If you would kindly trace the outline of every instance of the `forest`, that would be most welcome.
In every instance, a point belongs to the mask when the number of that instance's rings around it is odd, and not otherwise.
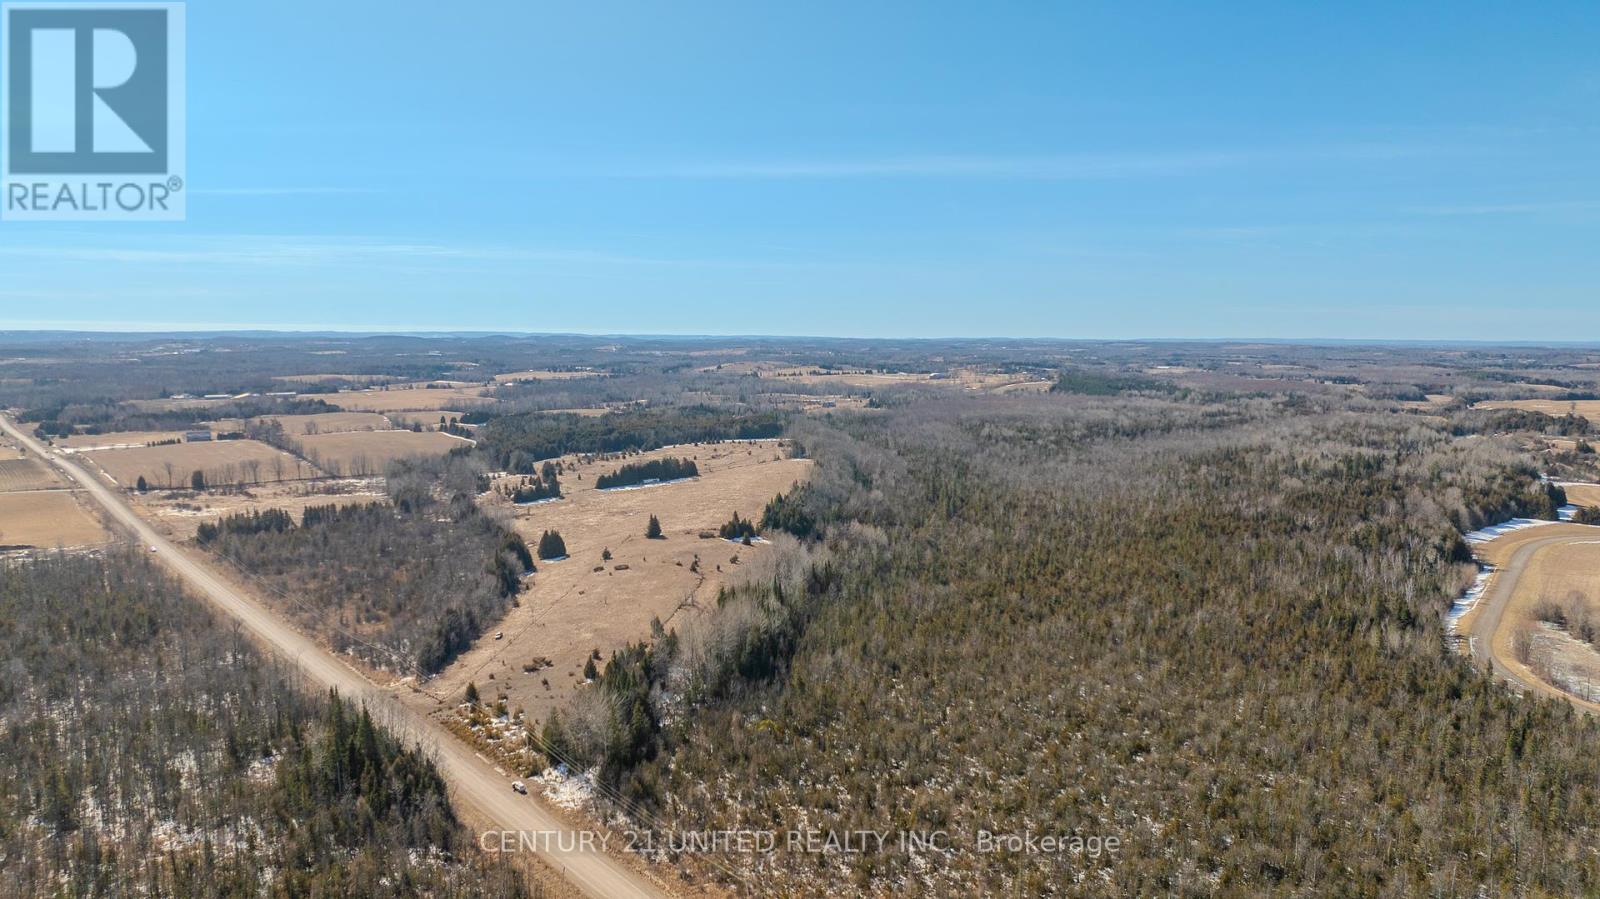
[[[674,860],[753,895],[894,894],[910,883],[933,895],[1579,895],[1600,891],[1600,864],[1592,850],[1600,804],[1600,727],[1562,703],[1515,696],[1447,647],[1440,616],[1471,574],[1460,532],[1514,513],[1553,514],[1551,494],[1525,459],[1503,443],[1453,440],[1446,426],[1409,417],[1359,414],[1299,398],[1242,398],[1219,403],[1052,397],[999,403],[953,402],[874,419],[799,424],[794,434],[819,466],[809,486],[768,506],[772,523],[789,522],[805,539],[775,535],[777,553],[720,598],[713,617],[614,654],[594,690],[546,725],[551,757],[598,768],[628,811],[666,831],[714,828],[945,829],[955,848],[936,863],[895,848],[845,857],[792,852],[732,859],[732,869]],[[1118,837],[1120,852],[1099,857],[974,851],[979,830]]]
[[[517,474],[532,474],[540,462],[571,453],[594,454],[646,451],[672,445],[739,439],[764,439],[777,437],[782,432],[782,418],[774,413],[741,414],[706,406],[680,406],[661,409],[644,409],[595,417],[566,414],[528,413],[500,416],[489,421],[479,432],[479,447],[488,457],[491,467]]]
[[[481,853],[450,807],[444,784],[426,756],[398,744],[367,712],[336,697],[306,692],[292,672],[264,659],[238,630],[219,621],[137,553],[128,550],[103,558],[62,556],[0,567],[0,649],[8,665],[0,686],[0,865],[1,896],[344,897],[528,897],[517,873]]]
[[[338,651],[349,651],[376,668],[404,673],[435,674],[502,617],[520,591],[523,578],[534,571],[533,555],[520,537],[477,508],[471,499],[475,486],[470,473],[463,474],[466,492],[443,498],[417,484],[404,465],[389,480],[394,502],[307,507],[298,526],[272,511],[231,516],[201,530],[197,541],[264,587],[264,594],[303,627],[322,637]],[[410,463],[425,481],[451,461],[427,460]]]

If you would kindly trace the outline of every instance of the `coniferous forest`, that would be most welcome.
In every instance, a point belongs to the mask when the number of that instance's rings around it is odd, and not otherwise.
[[[131,550],[104,557],[58,557],[0,567],[0,649],[8,663],[0,685],[0,896],[355,896],[520,897],[530,895],[514,871],[482,854],[451,809],[443,782],[426,756],[400,745],[364,710],[332,696],[305,691],[292,673],[264,659],[237,629],[217,618]]]
[[[676,828],[947,830],[953,851],[934,861],[896,848],[845,856],[783,851],[732,858],[738,876],[685,855],[676,861],[756,895],[894,894],[906,886],[934,895],[1580,895],[1600,890],[1593,826],[1600,812],[1600,727],[1558,702],[1516,697],[1447,646],[1440,616],[1466,578],[1460,531],[1515,514],[1554,514],[1533,467],[1500,443],[1454,440],[1441,427],[1398,416],[1354,415],[1299,399],[1192,402],[1078,398],[919,405],[914,414],[798,426],[794,434],[820,468],[810,485],[770,506],[766,520],[805,539],[779,539],[779,557],[722,598],[712,619],[617,653],[604,668],[599,691],[545,729],[557,753],[598,767],[636,810],[648,809]],[[1115,855],[975,851],[981,831],[1117,837]]]

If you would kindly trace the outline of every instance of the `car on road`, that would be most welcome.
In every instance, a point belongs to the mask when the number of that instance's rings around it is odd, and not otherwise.
[[[494,639],[498,641],[499,640],[503,639],[503,632],[499,632],[497,631],[494,636]]]
[[[520,794],[526,795],[528,791],[525,784],[520,781],[515,781],[510,785],[514,791]]]

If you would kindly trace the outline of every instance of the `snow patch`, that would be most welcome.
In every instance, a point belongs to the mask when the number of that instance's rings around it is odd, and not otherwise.
[[[530,779],[541,788],[546,799],[556,805],[569,810],[578,810],[592,805],[596,795],[595,783],[600,769],[594,768],[577,775],[570,774],[565,764],[547,769]]]

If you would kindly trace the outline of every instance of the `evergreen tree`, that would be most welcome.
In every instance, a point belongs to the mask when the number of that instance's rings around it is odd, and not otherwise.
[[[647,539],[663,539],[663,534],[659,519],[654,515],[650,515],[647,526],[646,535]]]
[[[568,552],[563,539],[557,531],[547,530],[542,535],[540,539],[537,552],[539,559],[544,560],[558,559],[567,556]]]
[[[753,523],[747,519],[741,519],[737,512],[734,512],[729,522],[725,523],[719,530],[719,534],[723,539],[741,541],[748,545],[757,532]]]

